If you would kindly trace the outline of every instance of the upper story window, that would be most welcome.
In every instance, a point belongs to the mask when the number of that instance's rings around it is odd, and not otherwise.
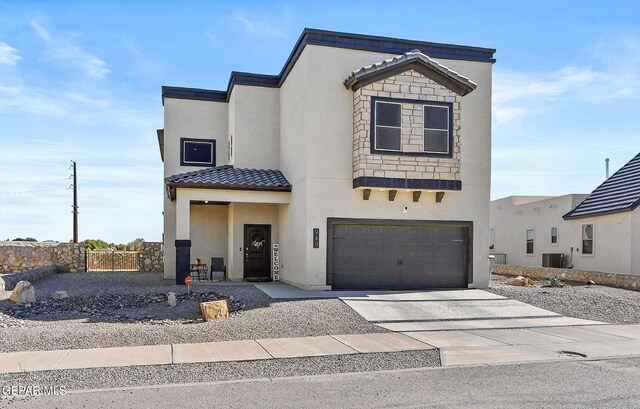
[[[453,131],[453,104],[448,102],[436,102],[419,100],[372,97],[371,153],[399,155],[452,157]]]
[[[530,255],[534,254],[534,240],[535,234],[534,229],[527,229],[526,232],[526,255]]]
[[[450,107],[446,105],[424,105],[424,151],[429,153],[448,154],[450,151]]]
[[[375,101],[375,150],[401,151],[402,139],[401,117],[402,105],[398,103]]]
[[[216,149],[215,140],[187,138],[180,138],[180,155],[181,153],[180,162],[181,166],[200,166],[211,167],[215,166],[215,157]]]
[[[558,244],[558,228],[556,227],[552,227],[551,230],[551,244],[554,245]]]
[[[582,247],[583,249],[582,254],[589,255],[594,255],[594,224],[582,224]]]

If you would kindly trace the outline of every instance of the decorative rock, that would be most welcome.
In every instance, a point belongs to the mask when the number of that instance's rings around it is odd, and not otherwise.
[[[68,295],[66,291],[56,291],[51,294],[51,298],[55,300],[58,300],[68,298]]]
[[[168,300],[168,304],[170,307],[174,307],[177,305],[176,301],[176,297],[175,292],[169,292],[167,295]]]
[[[35,289],[30,282],[26,281],[19,281],[16,285],[11,294],[9,300],[15,303],[25,304],[30,303],[35,303],[36,299],[36,294]]]
[[[526,278],[522,276],[518,276],[518,277],[512,279],[506,280],[506,284],[514,286],[535,286],[535,283],[530,278]]]
[[[226,300],[218,300],[216,301],[212,301],[200,303],[200,310],[204,321],[208,321],[228,318],[229,313]]]

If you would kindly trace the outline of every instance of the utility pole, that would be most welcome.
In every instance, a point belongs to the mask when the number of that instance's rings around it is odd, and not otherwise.
[[[75,161],[71,160],[71,167],[73,171],[73,185],[72,183],[73,191],[73,207],[72,205],[73,211],[73,243],[78,243],[78,215],[77,192],[77,182],[76,165]]]

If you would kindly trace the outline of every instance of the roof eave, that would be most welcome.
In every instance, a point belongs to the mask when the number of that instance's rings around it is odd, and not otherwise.
[[[193,183],[175,182],[166,182],[167,189],[169,190],[169,196],[172,201],[176,199],[176,189],[183,188],[212,189],[210,190],[231,190],[250,191],[273,192],[282,192],[286,193],[292,190],[291,186],[264,186],[250,185],[228,184]]]

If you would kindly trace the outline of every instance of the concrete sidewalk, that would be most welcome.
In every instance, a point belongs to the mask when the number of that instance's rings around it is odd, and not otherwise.
[[[12,373],[87,368],[214,362],[245,361],[333,355],[439,349],[442,366],[483,365],[577,359],[602,359],[627,356],[640,356],[640,325],[599,325],[597,326],[537,328],[533,329],[502,329],[455,331],[415,331],[403,333],[386,333],[339,335],[298,338],[263,339],[204,343],[67,350],[14,352],[0,354],[0,373]]]

